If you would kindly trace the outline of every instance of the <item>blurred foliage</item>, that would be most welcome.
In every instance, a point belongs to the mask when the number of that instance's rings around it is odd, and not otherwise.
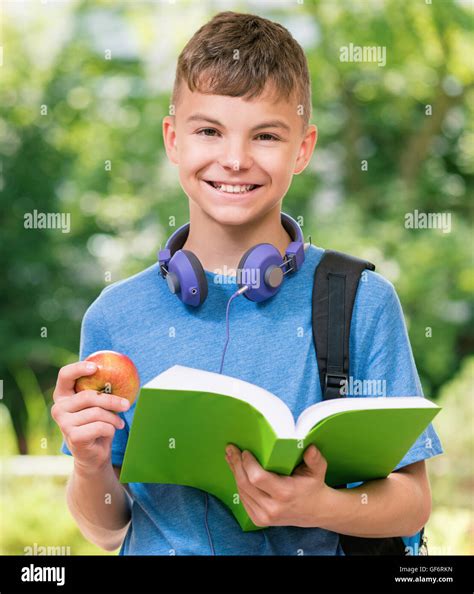
[[[442,388],[438,404],[443,408],[435,419],[434,424],[443,446],[445,454],[434,458],[430,463],[430,473],[433,491],[433,504],[469,508],[473,504],[474,484],[474,433],[472,429],[474,425],[474,401],[472,397],[472,389],[474,377],[474,357],[469,357],[464,363],[458,374]],[[474,538],[474,525],[471,525],[471,538]]]
[[[464,362],[458,374],[441,389],[438,403],[443,409],[435,419],[434,425],[443,445],[444,454],[433,458],[427,462],[432,490],[433,512],[427,527],[427,535],[432,549],[431,554],[474,554],[474,516],[473,509],[474,475],[474,403],[472,392],[474,376],[474,357],[469,357]]]
[[[83,537],[67,507],[65,497],[66,479],[49,477],[5,477],[0,503],[3,510],[8,509],[8,514],[3,518],[0,545],[0,555],[25,555],[32,551],[41,551],[41,547],[46,547],[66,555],[117,555],[118,551],[110,553],[95,545]],[[54,508],[54,521],[51,521],[51,512]]]
[[[318,125],[319,139],[312,161],[303,174],[295,176],[282,208],[302,222],[304,232],[318,246],[344,251],[374,261],[379,272],[394,283],[403,305],[413,351],[426,396],[447,401],[439,420],[443,442],[463,434],[462,417],[473,382],[457,390],[462,363],[473,348],[472,196],[474,164],[472,6],[455,0],[428,3],[392,0],[313,1],[266,4],[183,1],[172,3],[77,1],[55,3],[9,3],[4,6],[2,84],[0,88],[0,180],[2,215],[0,258],[3,263],[0,376],[4,381],[4,407],[0,406],[2,428],[12,423],[16,435],[4,430],[1,452],[57,454],[62,439],[49,411],[58,368],[77,359],[82,315],[104,286],[139,271],[155,262],[156,252],[174,228],[187,220],[187,200],[180,187],[177,171],[165,158],[160,121],[168,112],[177,56],[197,27],[223,8],[260,14],[285,25],[302,44],[308,59],[313,86],[313,122]],[[32,211],[70,213],[71,231],[24,229],[24,216]],[[405,215],[414,211],[451,214],[452,231],[404,228]],[[341,47],[350,45],[386,47],[387,65],[339,61]],[[465,480],[461,444],[445,457],[454,480]]]

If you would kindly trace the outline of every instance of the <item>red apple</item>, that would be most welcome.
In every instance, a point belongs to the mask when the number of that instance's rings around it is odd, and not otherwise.
[[[126,355],[110,350],[103,350],[91,354],[84,360],[96,363],[97,369],[94,374],[78,378],[75,383],[75,392],[79,392],[85,390],[93,390],[113,394],[128,399],[131,405],[133,404],[139,391],[140,385],[140,380],[138,372],[132,360]]]

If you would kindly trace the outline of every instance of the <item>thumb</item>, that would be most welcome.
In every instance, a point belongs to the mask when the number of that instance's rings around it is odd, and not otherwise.
[[[312,472],[316,474],[323,472],[324,476],[326,469],[327,465],[326,461],[319,450],[317,449],[315,445],[310,445],[306,450],[304,454],[304,459],[305,463]]]
[[[74,388],[76,380],[83,376],[91,375],[97,371],[97,364],[89,361],[82,361],[74,363],[62,367],[59,372],[55,389],[53,394],[53,398],[55,402],[66,396],[71,396],[75,394]]]

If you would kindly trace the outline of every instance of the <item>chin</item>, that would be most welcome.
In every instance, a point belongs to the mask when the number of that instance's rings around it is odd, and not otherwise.
[[[240,206],[230,206],[217,207],[203,209],[207,215],[221,225],[235,226],[239,226],[247,224],[255,220],[259,215],[261,213],[254,208],[247,206],[246,207]]]
[[[222,226],[236,227],[254,224],[263,219],[271,211],[277,208],[279,213],[281,208],[281,201],[276,202],[278,203],[267,205],[258,204],[258,208],[255,206],[225,206],[219,207],[203,208],[207,215]]]
[[[230,203],[218,204],[202,200],[198,201],[194,200],[194,204],[208,217],[223,226],[241,226],[249,224],[259,220],[270,211],[276,208],[280,208],[281,200],[274,203],[266,204],[261,202],[234,204]]]

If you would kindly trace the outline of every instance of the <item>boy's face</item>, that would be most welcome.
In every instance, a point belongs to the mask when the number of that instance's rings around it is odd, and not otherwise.
[[[179,103],[176,107],[176,115],[164,117],[163,129],[166,151],[171,161],[178,165],[181,185],[189,198],[210,217],[223,225],[240,225],[257,220],[281,202],[289,187],[293,175],[301,172],[310,160],[317,138],[316,126],[310,125],[303,135],[303,124],[295,103],[283,100],[274,103],[268,92],[248,102],[242,98],[191,92],[183,82]],[[250,184],[258,186],[254,189],[244,188]]]

